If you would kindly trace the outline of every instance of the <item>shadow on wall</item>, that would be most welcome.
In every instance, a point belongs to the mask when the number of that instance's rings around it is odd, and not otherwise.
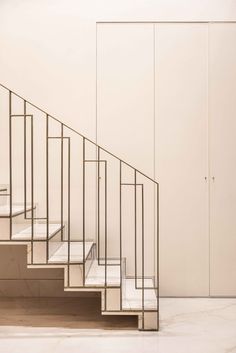
[[[115,328],[132,329],[137,329],[137,316],[101,316],[101,300],[100,293],[90,292],[85,293],[79,292],[64,292],[63,287],[63,269],[27,269],[26,264],[26,245],[0,245],[0,326],[23,326],[46,327],[83,328],[90,328],[111,329]]]

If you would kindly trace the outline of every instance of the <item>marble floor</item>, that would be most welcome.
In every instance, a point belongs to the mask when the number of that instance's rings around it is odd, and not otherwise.
[[[186,299],[182,298],[174,299],[160,299],[160,305],[161,319],[159,332],[140,332],[136,330],[137,323],[135,318],[129,317],[127,319],[114,317],[102,317],[99,313],[99,298],[77,298],[74,303],[69,298],[68,311],[61,314],[59,303],[53,305],[53,311],[51,303],[41,299],[39,303],[28,304],[27,299],[2,299],[0,301],[0,352],[7,353],[65,353],[109,353],[150,353],[236,353],[236,299]],[[64,302],[63,308],[67,308],[66,298],[61,298]]]

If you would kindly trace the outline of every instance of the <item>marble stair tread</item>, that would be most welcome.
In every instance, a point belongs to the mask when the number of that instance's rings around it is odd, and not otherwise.
[[[25,212],[24,205],[17,205],[13,204],[12,207],[12,216],[16,216],[24,213]],[[9,217],[10,215],[10,205],[0,205],[0,216],[1,218],[5,217]],[[26,209],[28,211],[32,209],[31,206],[27,206]]]
[[[77,241],[72,241],[74,242],[70,242],[70,263],[76,262],[77,263],[83,263],[83,242],[81,241],[75,242]],[[61,246],[57,249],[55,253],[50,257],[49,262],[52,263],[67,263],[68,259],[68,243],[66,242],[62,242]],[[85,259],[86,259],[90,252],[94,243],[92,242],[85,242]]]
[[[97,260],[94,260],[92,264],[88,274],[86,278],[85,284],[88,286],[104,286],[105,284],[105,266],[103,265],[99,265]],[[119,263],[117,266],[117,261],[114,260],[114,264],[112,266],[111,261],[112,260],[109,260],[109,264],[107,266],[107,285],[110,286],[120,286],[120,267]]]
[[[142,310],[142,289],[136,289],[135,286],[135,279],[125,278],[123,280],[122,309],[129,310],[131,309],[136,310]],[[144,290],[144,306],[146,310],[156,310],[157,308],[157,298],[155,292],[153,288],[153,283],[152,279],[148,278],[144,278],[144,287],[150,288]],[[137,285],[141,287],[141,280],[137,280]]]
[[[47,238],[47,224],[45,223],[35,223],[34,225],[34,229],[33,240],[46,240]],[[30,226],[15,234],[12,236],[12,240],[23,240],[30,241],[32,236],[32,227]],[[61,230],[61,224],[50,223],[49,226],[49,239]]]

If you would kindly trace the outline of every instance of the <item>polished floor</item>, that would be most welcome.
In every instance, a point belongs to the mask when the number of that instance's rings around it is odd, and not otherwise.
[[[104,317],[99,314],[99,298],[74,298],[8,299],[0,298],[0,352],[9,353],[50,353],[78,353],[82,352],[91,353],[135,353],[231,353],[236,352],[236,299],[160,299],[161,318],[160,323],[161,327],[159,332],[140,332],[136,330],[137,320],[133,317],[124,318],[110,317]]]

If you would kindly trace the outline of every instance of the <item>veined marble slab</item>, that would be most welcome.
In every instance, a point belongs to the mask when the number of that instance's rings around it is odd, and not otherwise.
[[[61,315],[58,309],[54,315],[46,315],[45,303],[42,303],[42,311],[38,310],[36,314],[31,315],[28,307],[24,302],[25,313],[19,311],[16,305],[4,303],[5,311],[0,310],[0,351],[6,353],[32,353],[32,346],[35,353],[77,353],[81,351],[91,353],[102,353],[106,352],[119,353],[226,353],[236,353],[236,298],[160,298],[160,332],[139,332],[134,324],[127,329],[117,328],[117,322],[120,317],[112,316],[104,316],[105,324],[98,321],[101,316],[97,309],[97,319],[94,315],[94,308],[92,311],[93,300],[89,300],[87,304],[82,300],[79,306],[79,298],[76,298],[77,306],[71,306],[75,309],[68,315]]]
[[[33,228],[34,232],[33,237],[34,240],[46,240],[47,238],[47,227],[46,223],[35,223]],[[29,240],[30,242],[32,235],[32,227],[30,226],[15,234],[12,237],[13,240]],[[61,224],[54,224],[50,223],[49,226],[49,239],[61,230]]]
[[[24,205],[20,205],[14,204],[12,206],[12,215],[15,216],[19,215],[24,213],[25,209],[24,210]],[[0,217],[9,217],[10,215],[10,205],[0,205]],[[31,210],[31,206],[28,205],[26,208],[27,212],[29,210]]]
[[[103,264],[98,264],[97,260],[93,261],[93,262],[89,272],[86,278],[86,280],[85,284],[89,286],[104,286],[105,284],[105,265]],[[106,273],[107,279],[107,285],[114,286],[120,286],[120,265],[117,265],[117,260],[114,260],[114,264],[112,265],[111,266],[112,260],[108,259],[108,263],[111,264],[106,266],[107,270],[107,275]]]
[[[143,293],[142,289],[136,289],[135,286],[135,279],[124,278],[123,283],[123,288],[122,305],[123,309],[134,309],[134,310],[138,309],[142,310],[142,293]],[[144,289],[144,308],[147,309],[157,310],[157,298],[155,292],[153,288],[153,283],[152,279],[146,278],[144,280],[144,287],[149,289]],[[137,286],[140,287],[142,286],[141,280],[139,278],[137,281]]]
[[[49,261],[51,263],[67,263],[68,259],[68,251],[69,251],[67,242],[64,242],[50,258]],[[80,242],[70,242],[70,261],[71,263],[76,262],[83,262],[83,243],[82,241]],[[93,242],[85,242],[85,258],[87,257],[93,245]]]

